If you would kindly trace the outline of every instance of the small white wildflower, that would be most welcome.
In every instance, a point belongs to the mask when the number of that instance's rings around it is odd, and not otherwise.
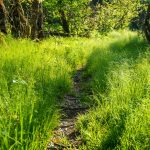
[[[13,80],[13,83],[17,83],[17,80]]]
[[[24,84],[22,85],[27,85],[27,82],[24,80],[13,80],[13,83]]]

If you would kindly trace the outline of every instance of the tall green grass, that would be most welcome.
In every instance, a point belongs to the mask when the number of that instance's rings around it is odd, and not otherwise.
[[[60,110],[59,106],[63,100],[63,95],[71,90],[72,84],[72,76],[78,68],[86,66],[85,75],[90,76],[92,80],[88,85],[92,90],[93,94],[90,98],[89,102],[94,106],[86,115],[80,116],[77,125],[85,144],[81,146],[81,149],[149,149],[150,137],[149,129],[150,121],[149,115],[150,83],[150,54],[148,46],[145,41],[134,33],[126,31],[120,32],[112,32],[106,37],[95,38],[91,39],[77,38],[51,38],[38,43],[28,40],[15,40],[10,37],[6,37],[4,44],[0,44],[0,149],[5,150],[40,150],[45,149],[49,139],[52,135],[52,130],[58,125],[60,116]]]
[[[6,36],[5,40],[5,44],[0,44],[0,149],[3,150],[40,150],[45,149],[49,139],[52,135],[52,131],[58,124],[60,116],[59,109],[59,105],[63,100],[63,95],[69,91],[70,91],[72,84],[72,76],[76,69],[85,65],[87,56],[89,55],[92,48],[97,43],[91,44],[94,40],[83,39],[77,38],[51,38],[38,43],[33,42],[29,40],[24,40],[20,39],[16,40]]]
[[[146,43],[142,38],[138,37],[136,33],[128,32],[112,32],[109,36],[104,38],[101,42],[104,43],[99,47],[94,49],[88,60],[86,73],[92,77],[91,83],[89,85],[93,91],[93,95],[90,99],[92,104],[95,104],[93,108],[86,115],[80,116],[77,123],[77,127],[85,144],[80,147],[80,149],[106,150],[110,149],[135,150],[146,150],[150,149],[150,132],[149,128],[150,124],[150,60],[150,54],[149,47]]]

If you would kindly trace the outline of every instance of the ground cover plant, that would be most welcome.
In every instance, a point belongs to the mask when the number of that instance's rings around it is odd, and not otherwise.
[[[51,131],[58,125],[60,116],[59,109],[59,105],[63,99],[63,95],[68,92],[71,88],[72,84],[71,78],[75,70],[85,64],[87,56],[94,45],[92,44],[93,40],[84,39],[76,38],[51,38],[38,43],[29,40],[23,39],[19,39],[15,40],[10,37],[6,37],[5,41],[0,46],[0,150],[11,149],[19,150],[22,149],[44,149],[49,139],[52,135]]]
[[[92,79],[89,85],[93,91],[93,95],[90,97],[89,102],[91,101],[92,105],[95,104],[91,110],[85,116],[80,116],[76,126],[80,132],[84,142],[80,149],[90,149],[97,150],[111,149],[136,150],[140,149],[142,150],[146,150],[150,149],[150,134],[149,130],[150,120],[150,100],[150,55],[149,48],[143,38],[138,37],[136,33],[127,32],[123,32],[119,33],[114,32],[105,37],[102,41],[102,45],[93,50],[93,52],[88,59],[87,66],[86,75],[89,76],[90,75]]]
[[[114,31],[105,36],[101,36],[94,38],[59,38],[53,37],[44,40],[38,43],[27,39],[14,39],[8,36],[3,38],[0,47],[0,135],[0,149],[29,150],[45,149],[50,139],[53,135],[53,129],[59,125],[61,115],[60,106],[64,98],[64,94],[70,92],[73,85],[72,76],[79,68],[84,68],[83,77],[86,83],[83,88],[83,102],[91,106],[89,112],[84,115],[79,115],[76,127],[80,134],[79,138],[82,139],[82,144],[79,149],[141,149],[146,150],[150,148],[150,135],[149,131],[150,119],[149,115],[150,83],[150,57],[149,46],[145,40],[135,32],[127,31]]]

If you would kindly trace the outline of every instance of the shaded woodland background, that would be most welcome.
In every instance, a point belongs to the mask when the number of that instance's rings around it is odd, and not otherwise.
[[[38,38],[40,39],[44,37],[49,35],[72,36],[84,36],[89,37],[98,33],[103,34],[115,29],[115,30],[122,29],[128,27],[133,30],[144,30],[147,38],[150,42],[149,29],[149,24],[150,8],[148,0],[147,1],[135,0],[128,0],[124,1],[120,0],[62,0],[27,0],[10,0],[12,1],[4,0],[0,0],[0,29],[4,34],[11,33],[14,37],[18,38],[30,37],[33,39]]]

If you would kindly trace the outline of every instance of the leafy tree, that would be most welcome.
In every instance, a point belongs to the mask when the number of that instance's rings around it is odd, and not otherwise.
[[[44,1],[44,7],[48,9],[46,9],[46,14],[47,24],[49,24],[49,27],[51,31],[63,31],[66,33],[75,35],[74,34],[80,35],[85,33],[88,29],[87,29],[90,25],[89,20],[92,19],[92,10],[90,6],[90,0],[81,0],[83,1],[75,0],[66,0],[52,1],[50,2],[48,0]]]
[[[139,10],[140,6],[141,8],[140,0],[128,0],[124,1],[120,0],[113,0],[110,2],[106,2],[102,5],[99,6],[99,10],[100,9],[98,17],[99,17],[98,30],[100,32],[107,32],[111,30],[115,30],[124,28],[129,27],[129,25],[131,21],[134,17],[138,16]]]
[[[6,8],[9,8],[9,15],[11,27],[11,33],[16,37],[28,37],[30,34],[32,39],[44,37],[44,31],[50,31],[51,34],[55,32],[58,36],[60,32],[61,33],[67,35],[90,36],[93,31],[101,33],[106,33],[112,30],[116,30],[125,28],[129,26],[132,20],[137,17],[139,13],[142,6],[140,0],[128,0],[124,1],[120,0],[43,0],[12,0],[10,1],[6,0]],[[4,5],[0,5],[0,13],[4,13],[0,17],[0,30],[4,32],[6,31],[6,16],[5,9]],[[31,27],[31,34],[30,32],[30,25]]]
[[[51,31],[63,31],[66,33],[81,35],[85,36],[90,35],[91,32],[95,30],[99,31],[101,33],[105,32],[109,32],[110,30],[123,28],[128,27],[132,19],[137,16],[139,12],[139,8],[141,7],[140,0],[128,0],[124,1],[120,0],[83,0],[81,1],[77,0],[71,1],[73,0],[61,0],[57,1],[53,0],[52,1],[46,0],[44,2],[44,6],[46,14],[46,23],[47,27],[49,27]]]

